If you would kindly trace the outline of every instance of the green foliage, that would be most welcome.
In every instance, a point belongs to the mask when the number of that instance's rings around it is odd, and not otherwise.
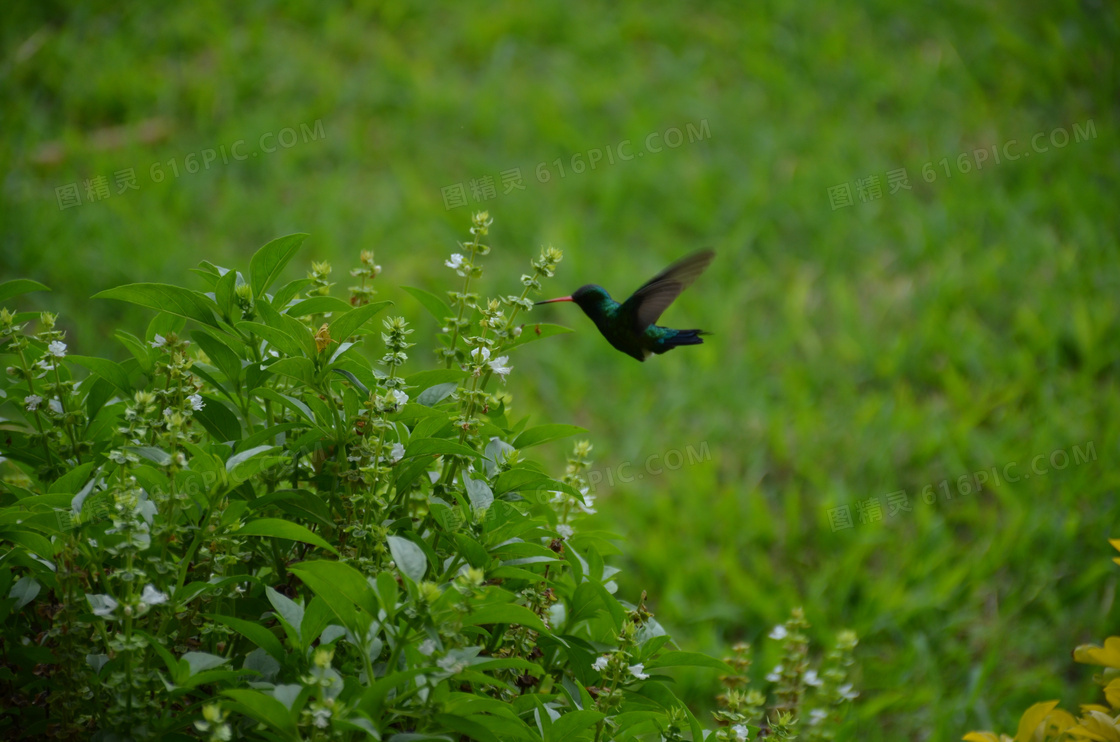
[[[1083,645],[1074,648],[1073,657],[1076,662],[1102,666],[1102,672],[1093,676],[1093,681],[1103,688],[1106,703],[1085,703],[1080,706],[1081,716],[1077,717],[1060,708],[1058,699],[1034,704],[1022,714],[1015,737],[991,732],[970,732],[963,737],[964,742],[1073,742],[1077,740],[1096,740],[1106,742],[1120,741],[1120,636],[1112,636],[1106,639],[1103,646]],[[1110,543],[1120,551],[1120,540],[1114,538]],[[1120,564],[1120,558],[1113,558],[1114,563]]]
[[[475,216],[470,258],[447,260],[464,281],[448,308],[428,298],[426,308],[445,308],[439,369],[400,376],[413,331],[401,316],[380,320],[381,360],[372,364],[360,350],[388,303],[371,301],[379,268],[364,251],[348,303],[329,297],[329,265],[315,264],[311,278],[269,291],[303,239],[301,234],[269,242],[252,257],[249,276],[204,262],[197,273],[209,291],[136,283],[97,295],[158,310],[142,339],[119,331],[132,357],[123,362],[70,355],[52,314],[32,318],[0,309],[0,348],[9,371],[2,393],[6,461],[0,501],[0,581],[8,692],[21,710],[4,716],[5,737],[114,740],[255,739],[700,740],[703,730],[662,671],[687,665],[727,671],[730,666],[701,654],[670,650],[669,637],[645,607],[620,600],[609,535],[585,529],[590,443],[576,443],[564,475],[556,479],[523,451],[583,432],[578,426],[512,421],[509,394],[486,389],[496,374],[504,383],[523,328],[514,321],[563,256],[545,247],[518,294],[482,302],[469,286],[481,273],[489,217]],[[0,287],[9,297],[42,287],[16,280]]]
[[[795,606],[804,606],[814,645],[828,644],[841,626],[860,633],[861,701],[839,738],[879,741],[958,738],[965,729],[1015,729],[1020,712],[1038,698],[1061,698],[1066,709],[1097,691],[1086,673],[1070,673],[1069,637],[1105,637],[1115,625],[1115,603],[1100,598],[1106,571],[1092,548],[1120,519],[1120,384],[1120,212],[1115,208],[1120,144],[1120,16],[1110,2],[990,0],[964,3],[615,3],[594,9],[562,0],[487,4],[150,3],[123,0],[111,3],[13,3],[2,25],[0,281],[26,275],[57,290],[23,296],[20,309],[59,311],[74,354],[128,360],[151,312],[133,304],[86,299],[108,287],[140,281],[178,284],[201,257],[245,271],[254,247],[287,232],[313,233],[273,288],[274,297],[314,259],[337,267],[319,278],[344,299],[354,253],[372,245],[393,274],[376,295],[411,313],[416,371],[427,367],[438,326],[397,283],[447,299],[442,260],[473,207],[500,214],[479,292],[491,296],[548,241],[566,250],[551,297],[593,281],[623,295],[675,258],[705,246],[719,250],[712,269],[672,307],[665,321],[714,331],[707,344],[642,365],[615,356],[575,308],[531,314],[578,330],[515,355],[519,413],[595,430],[596,510],[583,527],[620,533],[628,547],[613,558],[621,596],[652,588],[648,606],[683,648],[724,657],[738,641],[756,648],[754,685],[781,659],[762,637]],[[939,483],[1015,462],[1027,473],[1032,455],[1095,445],[1092,462],[947,498]],[[711,453],[695,466],[620,481],[619,466],[691,447]],[[828,509],[879,497],[884,519],[832,532]],[[699,713],[720,688],[710,673],[683,668],[676,691]],[[703,122],[710,136],[669,149],[663,132]],[[530,450],[552,472],[563,466],[563,450],[555,443]],[[572,160],[609,147],[615,157],[577,174]],[[83,205],[60,210],[55,188],[78,186]],[[878,177],[883,197],[860,200],[854,180]],[[847,182],[855,204],[831,209],[828,189]],[[443,187],[465,187],[469,204],[444,210]],[[107,177],[112,197],[91,202],[85,181]],[[267,146],[285,126],[298,133],[297,145],[265,152]],[[890,515],[884,496],[905,490],[912,510]],[[208,168],[187,172],[185,157],[219,152]],[[134,168],[139,189],[119,191],[114,174]],[[886,173],[905,167],[910,188],[894,190]],[[501,173],[516,168],[525,189],[507,188]],[[1065,148],[1048,141],[1058,127],[1072,136]],[[469,187],[493,177],[494,198]],[[233,437],[232,418],[206,421]],[[1013,141],[1014,161],[991,155]],[[1048,152],[1029,149],[1039,132]],[[1074,142],[1075,125],[1093,134]],[[624,140],[634,157],[616,157]]]

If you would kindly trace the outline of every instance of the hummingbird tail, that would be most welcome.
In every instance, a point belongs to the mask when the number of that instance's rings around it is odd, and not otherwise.
[[[691,329],[689,330],[679,330],[673,337],[665,339],[666,350],[679,346],[688,345],[697,345],[703,343],[702,335],[707,335],[711,333],[697,329]]]

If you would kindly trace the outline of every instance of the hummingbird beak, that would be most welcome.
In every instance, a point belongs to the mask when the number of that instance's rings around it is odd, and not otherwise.
[[[573,298],[571,296],[562,297],[553,299],[535,302],[535,305],[545,304],[559,302],[572,302]]]

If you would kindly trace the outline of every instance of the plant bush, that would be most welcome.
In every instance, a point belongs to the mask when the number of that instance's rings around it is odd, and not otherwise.
[[[196,272],[206,291],[161,284],[128,284],[96,295],[157,310],[143,336],[115,332],[131,357],[123,362],[71,353],[53,315],[0,311],[4,473],[0,514],[0,613],[5,737],[116,740],[232,739],[549,740],[703,739],[708,733],[674,694],[665,668],[687,665],[723,670],[729,687],[715,739],[742,739],[762,724],[765,696],[738,697],[744,666],[670,648],[670,638],[644,606],[617,598],[610,535],[578,529],[593,504],[584,479],[592,446],[577,442],[561,477],[525,456],[530,448],[584,432],[575,426],[513,420],[504,384],[512,351],[565,328],[517,323],[533,307],[528,295],[553,273],[563,255],[543,248],[517,295],[483,301],[473,289],[487,251],[488,214],[475,214],[470,239],[445,262],[462,281],[448,302],[426,290],[405,289],[444,325],[437,368],[403,374],[411,330],[403,317],[380,318],[390,303],[374,300],[380,267],[363,251],[347,301],[332,296],[331,266],[315,262],[307,278],[276,285],[305,235],[281,237],[255,252],[247,273],[202,262]],[[799,621],[792,624],[794,653],[774,704],[775,734],[787,738],[795,730],[809,663]],[[853,638],[830,658],[837,669],[822,703],[839,709]],[[46,286],[22,279],[0,285],[0,302]],[[375,364],[359,351],[378,333],[384,348]]]
[[[1094,740],[1102,742],[1120,742],[1120,637],[1113,636],[1106,639],[1103,646],[1081,645],[1075,648],[1073,657],[1076,662],[1103,666],[1103,671],[1093,676],[1094,681],[1103,687],[1106,703],[1089,703],[1081,705],[1081,716],[1077,717],[1059,707],[1059,701],[1051,700],[1031,705],[1022,715],[1015,737],[986,731],[973,731],[964,736],[965,742],[1071,742],[1075,740]],[[1120,551],[1120,539],[1111,539],[1110,544]],[[1120,558],[1112,558],[1119,565]]]

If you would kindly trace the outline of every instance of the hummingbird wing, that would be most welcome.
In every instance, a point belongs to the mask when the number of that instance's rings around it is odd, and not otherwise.
[[[636,328],[639,332],[656,322],[668,306],[709,266],[715,255],[714,250],[706,249],[692,254],[670,265],[636,290],[620,307],[620,314],[633,318]]]

